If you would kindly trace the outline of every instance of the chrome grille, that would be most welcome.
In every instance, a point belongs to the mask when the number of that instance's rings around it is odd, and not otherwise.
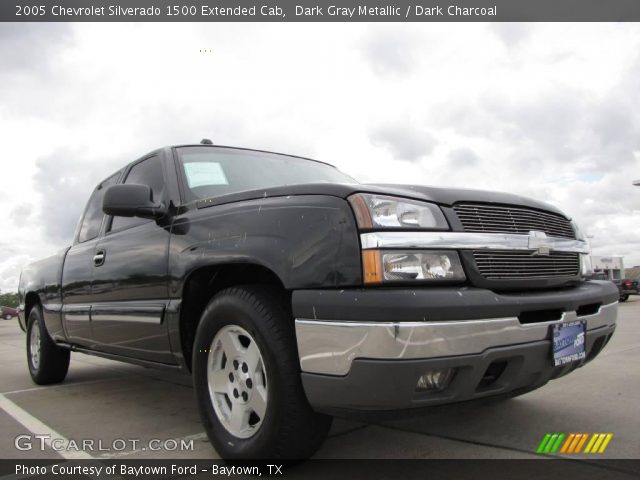
[[[572,277],[578,275],[580,271],[580,261],[578,253],[568,252],[550,252],[550,256],[536,255],[526,251],[497,251],[475,250],[473,254],[478,270],[486,279],[523,279],[557,277]]]
[[[524,207],[508,206],[498,206],[482,204],[460,203],[453,206],[454,210],[463,226],[465,231],[476,232],[511,233],[527,234],[532,230],[541,231],[550,236],[575,239],[575,235],[571,223],[560,215]]]

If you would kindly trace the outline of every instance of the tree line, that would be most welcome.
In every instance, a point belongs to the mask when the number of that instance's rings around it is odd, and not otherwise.
[[[7,293],[0,293],[0,306],[4,306],[8,307],[15,308],[19,305],[18,292],[9,292]]]

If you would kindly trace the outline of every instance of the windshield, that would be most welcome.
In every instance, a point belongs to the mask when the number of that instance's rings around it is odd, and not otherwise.
[[[183,172],[188,201],[239,192],[286,185],[312,183],[357,183],[354,179],[342,173],[334,167],[323,163],[285,155],[229,148],[201,147],[182,147],[177,149],[180,163]]]

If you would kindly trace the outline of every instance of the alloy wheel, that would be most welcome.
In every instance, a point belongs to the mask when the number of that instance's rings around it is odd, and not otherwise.
[[[207,379],[209,392],[214,410],[220,422],[229,433],[236,437],[246,439],[256,434],[263,422],[267,410],[268,394],[267,378],[262,355],[254,338],[242,327],[235,325],[226,325],[218,331],[211,344],[207,367]]]
[[[36,320],[32,325],[30,334],[29,345],[29,351],[33,368],[37,370],[39,366],[40,356],[40,337],[39,324]]]

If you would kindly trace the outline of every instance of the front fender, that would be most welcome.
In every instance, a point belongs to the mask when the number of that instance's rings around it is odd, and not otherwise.
[[[190,272],[202,267],[226,263],[251,263],[263,266],[276,274],[286,289],[353,286],[361,284],[360,248],[357,229],[351,209],[345,200],[337,197],[321,195],[305,195],[264,198],[189,210],[174,222],[171,235],[169,268],[170,276],[170,291],[173,298],[181,296],[184,283]]]

